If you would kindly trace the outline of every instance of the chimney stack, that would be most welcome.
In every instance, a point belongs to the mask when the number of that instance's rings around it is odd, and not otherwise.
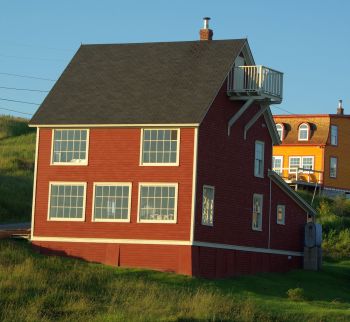
[[[207,41],[212,40],[213,34],[213,30],[209,29],[209,23],[210,17],[205,17],[203,18],[204,26],[201,30],[200,28],[200,40],[203,41]]]
[[[339,100],[337,111],[337,115],[344,115],[344,109],[342,105],[342,100]]]

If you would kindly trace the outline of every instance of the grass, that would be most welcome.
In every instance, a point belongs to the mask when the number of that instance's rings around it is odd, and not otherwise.
[[[13,117],[1,116],[0,119],[0,223],[6,223],[26,221],[30,221],[31,211],[33,177],[35,146],[35,134],[32,129],[28,128],[28,120]]]
[[[136,269],[124,269],[89,263],[75,259],[55,257],[47,257],[34,253],[26,242],[3,240],[0,244],[0,321],[148,321],[350,321],[350,260],[334,263],[326,263],[322,272],[311,272],[298,270],[283,274],[261,274],[254,276],[245,276],[233,279],[211,281],[172,274]]]

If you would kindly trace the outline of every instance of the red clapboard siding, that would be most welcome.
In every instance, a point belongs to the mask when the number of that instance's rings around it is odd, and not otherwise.
[[[90,132],[89,153],[89,166],[50,166],[52,129],[41,129],[40,134],[35,214],[34,236],[69,237],[102,238],[181,240],[189,240],[191,217],[194,128],[181,128],[180,161],[180,166],[139,166],[141,128],[91,128]],[[177,224],[143,223],[137,223],[138,193],[138,182],[161,182],[178,183],[178,199]],[[93,182],[132,182],[131,211],[131,223],[91,222],[92,210]],[[60,222],[47,220],[49,184],[50,181],[77,181],[87,182],[86,213],[85,222]]]
[[[270,181],[266,172],[271,168],[272,154],[272,141],[264,117],[260,117],[248,131],[246,141],[243,136],[245,124],[260,110],[260,105],[253,105],[241,116],[231,129],[231,135],[226,134],[229,120],[242,107],[242,102],[228,100],[226,92],[226,84],[224,84],[199,128],[198,155],[198,170],[196,203],[195,240],[209,242],[264,248],[268,248]],[[287,250],[302,251],[302,233],[303,225],[306,221],[306,212],[272,182],[271,233],[271,248]],[[214,227],[201,225],[202,202],[202,191],[205,184],[215,186],[214,221]],[[252,231],[252,206],[254,193],[263,194],[263,208],[262,231]],[[264,178],[258,178],[254,176],[254,165],[255,143],[256,139],[265,143]],[[276,204],[286,204],[286,225],[282,227],[276,223]],[[235,258],[236,262],[247,262],[246,258],[242,254],[243,258]],[[239,273],[245,273],[245,266],[241,264]]]

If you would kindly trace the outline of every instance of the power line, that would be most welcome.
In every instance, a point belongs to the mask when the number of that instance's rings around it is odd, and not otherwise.
[[[35,103],[26,101],[16,100],[4,98],[0,98],[0,100],[11,102],[21,103],[25,104],[34,105],[40,105],[40,103]]]
[[[298,115],[287,110],[274,105],[272,107],[276,108],[285,112],[292,115]]]
[[[0,75],[12,76],[17,77],[33,79],[49,81],[56,82],[57,80],[46,78],[39,77],[35,76],[24,75],[11,73],[1,72],[0,71]]]
[[[30,116],[34,114],[32,114],[23,112],[15,110],[2,107],[0,107],[0,110],[4,110],[13,112],[25,115],[29,115]]]
[[[0,89],[12,90],[25,91],[36,92],[47,93],[50,91],[46,90],[32,89],[22,88],[8,87],[0,86]]]

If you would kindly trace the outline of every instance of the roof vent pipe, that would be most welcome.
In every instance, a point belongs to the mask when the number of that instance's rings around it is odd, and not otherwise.
[[[342,105],[342,100],[339,100],[337,111],[337,115],[344,115],[344,109]]]
[[[204,24],[202,29],[200,29],[200,40],[203,41],[207,41],[212,40],[213,34],[213,30],[209,29],[209,23],[210,17],[205,17],[204,16],[203,21]]]

